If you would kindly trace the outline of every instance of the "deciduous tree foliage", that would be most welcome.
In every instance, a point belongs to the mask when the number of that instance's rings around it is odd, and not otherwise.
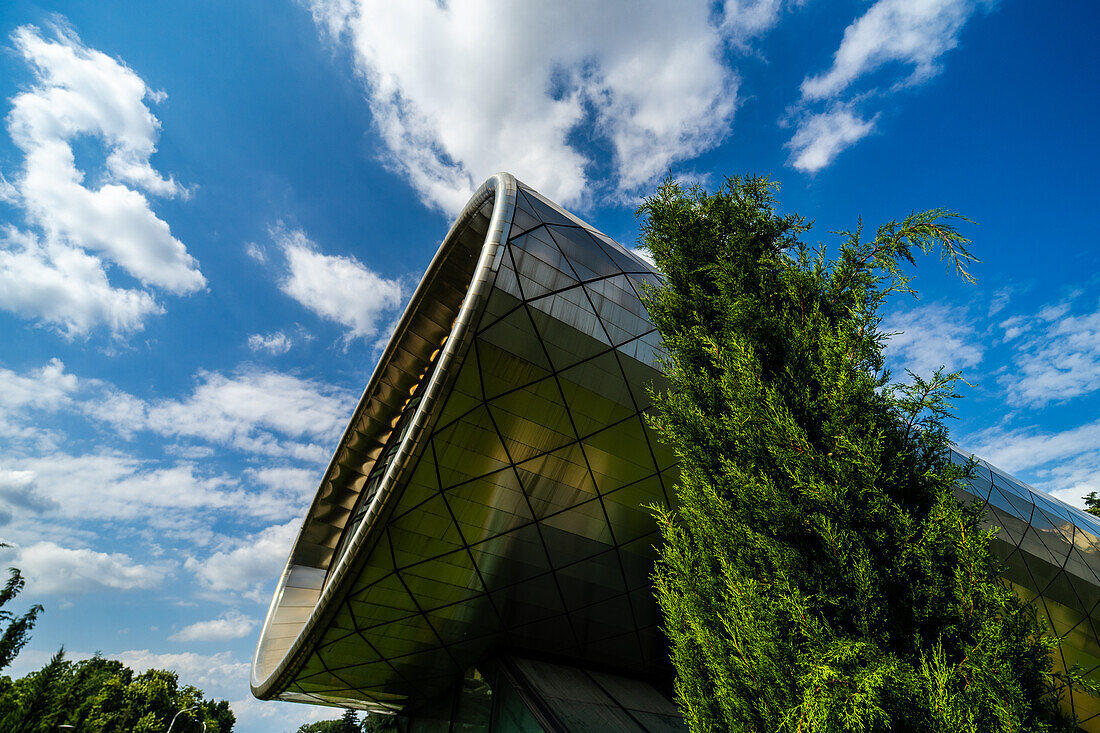
[[[640,209],[644,244],[665,276],[664,285],[647,292],[646,305],[667,346],[668,391],[656,395],[659,410],[651,422],[680,457],[679,508],[657,514],[665,539],[654,581],[676,668],[676,697],[692,731],[1044,731],[1075,729],[1055,705],[1065,685],[1081,683],[1079,675],[1051,675],[1053,639],[1045,634],[1033,611],[1003,584],[978,508],[958,502],[954,488],[969,469],[949,462],[945,424],[959,374],[912,375],[909,386],[893,385],[884,367],[880,312],[889,294],[913,292],[901,268],[917,253],[936,250],[965,278],[972,258],[954,224],[962,217],[937,209],[883,225],[866,241],[860,229],[845,233],[835,258],[801,244],[799,236],[810,228],[802,218],[777,214],[773,184],[763,178],[731,178],[713,194],[667,182]]]
[[[17,615],[4,608],[9,603],[23,590],[25,582],[18,568],[9,568],[9,577],[3,588],[0,588],[0,625],[4,626],[0,639],[0,670],[7,667],[29,640],[30,632],[43,609],[41,605],[35,604],[22,615]],[[0,542],[0,548],[9,547],[8,544]]]
[[[202,690],[190,685],[180,686],[175,672],[152,669],[138,675],[120,662],[98,656],[74,663],[65,659],[62,649],[43,668],[15,681],[5,677],[0,678],[0,733],[52,733],[61,725],[70,725],[82,733],[165,733],[178,711],[195,708],[178,716],[172,733],[197,733],[205,728],[206,733],[231,733],[236,719],[226,701],[204,700]]]

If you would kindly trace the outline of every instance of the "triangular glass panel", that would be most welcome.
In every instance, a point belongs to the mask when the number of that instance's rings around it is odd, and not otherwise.
[[[570,226],[575,226],[576,222],[548,201],[543,199],[533,191],[522,187],[518,199],[523,199],[528,209],[544,223],[553,224],[560,224]]]
[[[496,592],[492,593],[493,601],[502,616],[505,625],[510,631],[544,619],[564,616],[565,611],[554,578],[548,574],[527,580]]]
[[[408,568],[399,572],[400,576],[413,595],[421,609],[426,610],[452,605],[485,593],[466,548],[454,552]]]
[[[483,394],[480,375],[475,350],[471,347],[459,368],[457,376],[445,398],[437,420],[435,424],[435,432],[446,429],[454,420],[464,415],[483,401]]]
[[[550,569],[540,532],[535,524],[520,527],[505,534],[495,536],[471,546],[470,550],[484,582],[490,591],[506,587],[538,575],[548,573]]]
[[[554,369],[561,370],[609,349],[610,345],[596,315],[580,287],[533,302],[527,307]]]
[[[399,489],[400,493],[394,512],[394,516],[400,516],[420,505],[428,499],[438,493],[439,489],[435,466],[431,450],[424,450],[420,455],[409,479],[402,482],[403,486]]]
[[[585,543],[585,549],[551,548],[552,557],[556,563],[559,559],[554,557],[555,551],[564,558],[575,554],[579,556],[586,550],[590,555],[554,570],[566,604],[571,610],[590,605],[614,595],[625,593],[623,573],[614,548],[594,542]]]
[[[659,477],[655,475],[606,494],[602,497],[617,542],[622,543],[627,542],[650,533],[656,525],[648,506],[661,506],[665,504],[664,495]]]
[[[574,656],[580,652],[575,639],[575,635],[567,615],[564,614],[548,617],[526,625],[508,626],[509,646],[547,655],[560,656]]]
[[[498,289],[493,288],[491,292],[478,322],[477,331],[480,332],[503,316],[512,311],[523,302],[517,297]]]
[[[524,251],[516,249],[513,253],[513,257],[519,282],[520,289],[525,300],[531,300],[555,291],[570,287],[577,282],[571,274],[557,269]]]
[[[601,232],[593,230],[589,231],[611,259],[625,272],[651,273],[654,268],[651,264],[629,250],[624,246]]]
[[[586,604],[574,605],[567,595],[567,602],[570,606],[574,624],[583,645],[600,640],[611,638],[621,638],[625,646],[632,646],[635,654],[639,653],[639,648],[633,612],[628,594],[620,592]]]
[[[559,375],[559,382],[578,433],[582,436],[587,436],[627,417],[635,412],[629,389],[625,381],[614,351],[608,351],[564,370]]]
[[[516,272],[514,268],[514,262],[512,257],[506,249],[502,256],[493,285],[494,289],[504,292],[518,299],[522,299],[523,295]]]
[[[532,209],[526,198],[521,195],[517,195],[509,237],[510,240],[521,233],[539,226],[542,223]]]
[[[491,400],[503,393],[522,386],[540,381],[550,376],[552,367],[542,346],[534,331],[531,318],[526,308],[520,308],[497,323],[478,337],[478,346],[484,375],[488,375],[485,381],[486,400]]]
[[[489,410],[512,460],[519,463],[541,454],[551,451],[577,439],[555,379],[544,379],[521,388],[511,390],[493,399],[489,404]]]
[[[386,529],[392,543],[396,563],[399,570],[434,557],[463,548],[463,540],[453,522],[441,495],[437,494],[417,508],[417,509],[389,522]]]
[[[468,545],[476,544],[488,538],[506,533],[520,526],[534,521],[527,499],[514,470],[510,467],[483,477],[476,478],[447,490],[444,497],[455,517],[462,535]]]
[[[549,515],[542,519],[542,525],[552,559],[555,563],[568,561],[554,554],[557,543],[551,544],[551,537],[556,538],[566,535],[566,542],[571,537],[583,538],[582,545],[586,545],[589,541],[597,543],[602,546],[611,546],[615,542],[602,503],[598,500],[584,502]]]
[[[572,271],[558,245],[545,228],[540,228],[531,231],[515,239],[510,245],[513,255],[516,259],[518,271],[528,275],[532,275],[519,261],[520,253],[525,253],[558,271],[571,277]]]
[[[618,360],[632,394],[634,401],[639,410],[647,410],[653,401],[650,391],[651,388],[662,389],[667,385],[667,381],[661,372],[644,362],[631,358],[620,351]]]
[[[584,229],[576,227],[548,226],[550,233],[580,280],[586,280],[620,274],[621,270],[607,255],[590,234]]]
[[[623,421],[585,438],[583,442],[585,453],[592,468],[596,484],[602,494],[654,474],[655,470],[640,418],[635,417]]]
[[[476,477],[493,473],[510,465],[506,451],[496,431],[485,405],[481,405],[436,433],[432,439],[442,490]]]
[[[597,493],[578,443],[573,443],[553,452],[539,456],[516,466],[516,472],[536,517],[540,519],[594,498]]]

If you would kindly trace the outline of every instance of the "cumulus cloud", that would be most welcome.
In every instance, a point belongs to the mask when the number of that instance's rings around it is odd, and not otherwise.
[[[942,366],[946,372],[960,371],[978,364],[983,359],[984,350],[965,309],[940,303],[920,306],[887,315],[880,328],[881,332],[894,334],[889,337],[886,351],[889,363],[902,369],[906,369],[926,378]]]
[[[253,334],[248,336],[248,347],[254,351],[265,351],[272,354],[279,355],[287,353],[293,345],[293,340],[280,330],[269,334]]]
[[[307,460],[324,460],[347,420],[349,404],[354,404],[354,397],[345,391],[311,380],[275,371],[248,370],[229,376],[216,372],[200,373],[198,386],[184,399],[154,401],[146,404],[145,423],[147,428],[162,435],[195,438],[232,447],[242,451],[267,455],[290,456]],[[303,440],[283,440],[276,436]]]
[[[164,99],[122,62],[83,44],[73,31],[62,27],[48,40],[35,26],[21,26],[12,35],[14,47],[32,69],[34,84],[13,98],[6,124],[12,141],[24,156],[22,167],[3,187],[3,196],[21,210],[29,230],[7,229],[0,239],[0,307],[53,325],[69,336],[84,333],[100,323],[116,334],[140,329],[145,318],[162,310],[149,291],[112,286],[108,278],[108,263],[120,267],[144,285],[175,294],[193,293],[205,286],[205,279],[183,243],[173,236],[167,223],[156,216],[146,195],[186,197],[187,193],[172,177],[164,178],[151,164],[161,124],[144,102]],[[79,138],[93,138],[102,144],[107,154],[101,172],[78,169],[72,145]]]
[[[273,238],[286,257],[286,271],[279,284],[283,292],[319,316],[335,322],[347,329],[346,338],[370,338],[378,333],[379,322],[385,314],[401,306],[404,301],[404,294],[400,282],[379,276],[353,257],[327,255],[320,252],[314,243],[300,230],[274,229]]]
[[[215,597],[223,599],[240,596],[258,603],[266,603],[270,598],[271,591],[289,556],[292,544],[300,525],[300,520],[296,519],[285,524],[273,525],[251,536],[232,543],[203,559],[189,557],[185,564],[186,569],[192,572],[203,588]]]
[[[42,367],[21,374],[0,367],[0,437],[32,439],[41,435],[42,431],[33,418],[35,412],[52,412],[70,404],[73,394],[78,388],[77,376],[65,372],[64,364],[55,358]]]
[[[230,689],[239,688],[241,680],[248,680],[249,664],[237,659],[228,651],[207,655],[192,652],[174,653],[156,653],[146,649],[124,651],[107,655],[111,658],[119,660],[139,673],[152,669],[165,669],[176,671],[184,683],[196,685],[203,688]]]
[[[95,591],[126,591],[159,587],[172,568],[164,564],[140,564],[124,553],[105,553],[86,548],[67,548],[50,541],[40,541],[25,547],[15,548],[16,556],[13,563],[20,568],[27,579],[27,592],[32,595],[47,595],[76,596]]]
[[[830,164],[840,152],[868,134],[875,120],[865,121],[853,111],[854,99],[842,101],[841,97],[861,78],[883,67],[899,66],[910,70],[907,76],[899,79],[896,74],[890,88],[871,95],[880,97],[898,89],[923,83],[939,72],[939,58],[958,45],[958,37],[967,20],[979,9],[992,7],[993,0],[879,0],[847,27],[829,69],[819,74],[806,77],[801,84],[801,102],[796,107],[797,131],[787,146],[793,149],[790,165],[805,172],[814,173]],[[814,103],[828,103],[827,111],[812,113],[810,109]]]
[[[187,625],[168,638],[173,641],[187,642],[202,641],[225,641],[242,638],[249,635],[256,624],[256,620],[246,616],[234,609],[217,618]]]
[[[1100,390],[1100,308],[1091,312],[1073,314],[1069,301],[1044,307],[1033,317],[1015,316],[1002,323],[1006,341],[1010,341],[1015,349],[1012,368],[998,379],[1010,404],[1018,406],[1041,407],[1052,402],[1060,402]]]
[[[801,121],[794,136],[786,145],[791,151],[790,164],[797,169],[812,174],[830,165],[840,152],[854,144],[874,130],[875,120],[862,120],[849,105],[837,105],[827,111],[810,115]]]
[[[350,42],[357,70],[364,81],[375,124],[388,150],[386,161],[408,179],[425,202],[453,215],[460,210],[476,185],[497,170],[508,170],[553,199],[572,206],[582,202],[594,180],[606,180],[604,193],[617,197],[634,194],[679,161],[690,159],[718,144],[728,132],[738,103],[739,76],[725,61],[725,51],[767,31],[775,24],[782,4],[776,0],[730,0],[717,9],[702,0],[676,3],[642,0],[625,12],[620,5],[585,1],[498,3],[480,0],[385,2],[380,0],[303,0],[328,36]],[[580,137],[612,152],[609,174],[595,168],[609,163],[595,159]]]

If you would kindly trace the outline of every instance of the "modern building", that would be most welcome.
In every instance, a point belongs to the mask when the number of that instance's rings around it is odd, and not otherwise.
[[[480,187],[444,240],[386,348],[334,454],[282,575],[252,663],[252,690],[260,697],[396,712],[410,731],[684,731],[670,696],[671,672],[649,581],[659,534],[647,507],[669,505],[676,477],[675,459],[655,438],[641,418],[651,404],[647,386],[659,381],[660,342],[638,296],[658,275],[644,260],[509,176],[499,173]],[[996,549],[1008,560],[1008,578],[1064,640],[1057,661],[1100,675],[1100,556],[1100,521],[983,464],[965,495],[988,503],[990,521],[1001,527]],[[1100,730],[1100,700],[1079,693],[1067,701],[1091,730]]]

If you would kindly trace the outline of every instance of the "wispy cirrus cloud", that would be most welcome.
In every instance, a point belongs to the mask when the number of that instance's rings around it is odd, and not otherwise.
[[[1005,320],[1001,326],[1014,351],[1012,365],[998,380],[1010,403],[1015,406],[1037,408],[1083,396],[1100,390],[1100,307],[1087,312],[1074,312],[1072,300],[1046,305],[1033,315],[1017,315]]]
[[[947,372],[961,371],[979,364],[984,356],[984,345],[974,326],[974,320],[965,308],[944,303],[934,303],[893,311],[887,315],[880,327],[881,332],[890,334],[886,350],[889,365],[897,369],[906,369],[926,378],[941,367]]]
[[[801,99],[789,113],[798,128],[787,145],[791,150],[790,165],[812,175],[833,162],[838,154],[872,132],[876,115],[869,120],[856,108],[872,105],[875,101],[900,89],[924,83],[939,72],[941,58],[957,46],[962,28],[976,12],[993,8],[994,0],[878,0],[861,16],[848,25],[828,69],[818,74],[806,76],[800,86]],[[891,74],[886,87],[851,93],[859,80],[881,69],[909,71],[906,75]]]
[[[12,99],[6,125],[12,141],[23,154],[23,166],[3,183],[2,197],[21,210],[27,229],[8,226],[0,235],[0,307],[51,326],[72,338],[103,324],[115,335],[139,330],[147,317],[163,311],[149,287],[181,296],[202,289],[207,282],[183,243],[172,235],[168,224],[153,212],[148,196],[188,196],[188,191],[151,165],[161,124],[145,103],[163,101],[164,93],[154,91],[125,63],[84,45],[71,29],[59,25],[48,40],[36,26],[19,26],[12,35],[14,47],[33,71],[34,83]],[[90,138],[102,144],[106,154],[101,171],[78,169],[73,142]],[[143,288],[117,286],[110,281],[108,263],[128,272]]]

